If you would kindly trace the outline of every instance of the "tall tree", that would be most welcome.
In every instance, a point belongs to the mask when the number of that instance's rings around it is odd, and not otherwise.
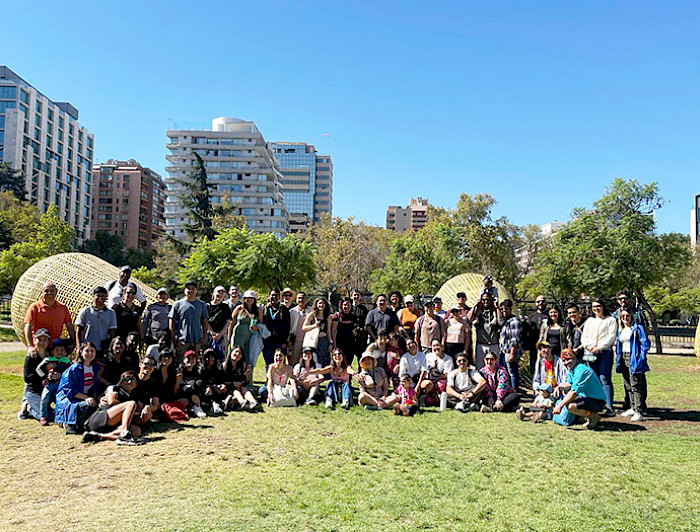
[[[303,237],[312,242],[317,250],[317,269],[316,286],[326,293],[341,292],[348,295],[354,288],[364,292],[368,290],[372,273],[383,266],[389,251],[389,242],[396,236],[394,232],[375,226],[367,225],[363,222],[357,222],[351,217],[345,220],[324,215],[320,223],[311,225]]]
[[[117,235],[102,231],[96,231],[94,238],[84,241],[79,248],[80,252],[92,254],[116,266],[124,265],[125,257],[123,240]]]
[[[41,260],[52,255],[71,251],[74,234],[72,228],[65,223],[58,215],[57,207],[52,203],[46,213],[42,215],[36,228],[36,235],[26,241],[16,243],[0,253],[0,291],[7,293],[11,292],[20,276],[32,265]]]
[[[611,295],[620,290],[631,290],[650,317],[653,329],[657,329],[656,314],[646,297],[646,290],[661,281],[669,270],[684,268],[689,259],[688,247],[677,239],[656,235],[654,213],[663,203],[656,183],[645,185],[633,180],[627,181],[617,178],[590,210],[579,208],[574,210],[572,220],[560,229],[552,240],[550,246],[537,254],[533,272],[525,279],[552,296],[562,298],[576,298],[582,295]],[[656,344],[661,352],[660,336],[656,333]]]
[[[5,192],[11,192],[17,199],[21,201],[25,200],[26,195],[25,182],[25,177],[20,170],[14,169],[7,163],[0,163],[0,191]]]
[[[5,249],[13,243],[27,241],[35,236],[41,213],[37,207],[25,201],[21,201],[15,197],[11,191],[0,192],[0,224],[5,230],[5,238],[7,244],[0,248]]]
[[[187,209],[190,220],[185,226],[185,231],[191,242],[202,238],[211,240],[216,233],[212,226],[212,220],[214,216],[211,200],[211,186],[208,181],[205,164],[203,160],[197,153],[193,152],[194,158],[192,168],[187,179],[175,179],[174,181],[184,189],[179,198],[183,206]]]

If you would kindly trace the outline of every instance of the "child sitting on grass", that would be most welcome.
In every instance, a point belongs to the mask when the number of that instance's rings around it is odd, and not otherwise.
[[[405,374],[401,377],[400,386],[395,390],[399,398],[399,402],[394,405],[394,415],[412,416],[418,411],[418,406],[417,395],[413,383],[413,381],[409,375]]]
[[[532,404],[527,410],[522,407],[518,408],[515,413],[518,419],[522,421],[530,420],[533,422],[548,420],[552,418],[552,410],[554,403],[551,395],[553,390],[551,384],[547,383],[538,384],[537,390],[537,394]]]
[[[55,402],[60,379],[63,372],[71,365],[71,361],[67,355],[66,346],[64,341],[60,339],[54,339],[51,344],[50,355],[42,360],[36,370],[37,374],[42,378],[44,385],[41,397],[40,416],[40,425],[45,426],[49,423],[51,402]]]

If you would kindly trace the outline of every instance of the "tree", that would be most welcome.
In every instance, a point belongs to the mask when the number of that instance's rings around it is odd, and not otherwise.
[[[433,293],[452,276],[469,271],[491,274],[510,290],[514,288],[518,273],[515,256],[515,249],[518,244],[518,229],[505,218],[493,219],[490,211],[497,201],[487,193],[474,196],[460,194],[456,210],[430,208],[428,216],[429,221],[421,230],[400,235],[391,243],[391,249],[384,268],[375,272],[372,286],[375,291],[393,288],[428,293]]]
[[[16,198],[11,191],[0,192],[0,232],[2,242],[0,249],[6,249],[13,243],[26,241],[35,236],[40,218],[41,214],[37,207],[26,202]]]
[[[556,298],[577,298],[581,295],[614,294],[620,290],[631,290],[641,305],[648,313],[655,332],[657,327],[656,314],[646,297],[646,290],[658,283],[671,271],[684,268],[689,258],[689,249],[676,238],[655,234],[654,212],[663,204],[655,182],[644,186],[635,180],[627,181],[617,178],[590,210],[579,208],[574,210],[572,220],[557,232],[550,245],[536,256],[534,270],[525,281]],[[660,336],[656,333],[656,344],[661,353]]]
[[[9,249],[0,252],[0,289],[5,293],[11,292],[22,274],[32,265],[41,260],[52,255],[71,251],[71,245],[74,235],[72,228],[59,218],[56,206],[52,204],[44,215],[42,215],[36,228],[36,235],[27,241],[12,244]]]
[[[317,269],[316,286],[326,293],[341,292],[348,295],[354,288],[363,292],[367,291],[372,273],[382,267],[389,252],[389,243],[396,233],[380,227],[367,225],[362,222],[356,223],[352,217],[345,220],[324,215],[320,223],[311,225],[303,237],[314,244],[317,250]]]
[[[13,168],[7,163],[0,163],[0,191],[5,192],[9,192],[21,201],[25,200],[26,195],[25,178],[21,171]]]
[[[80,252],[92,254],[116,266],[124,265],[125,257],[123,240],[117,235],[102,231],[97,231],[93,239],[86,240],[79,248]]]
[[[303,241],[292,235],[281,239],[272,234],[255,234],[245,230],[233,228],[225,230],[211,240],[202,239],[193,244],[192,253],[183,263],[178,273],[178,282],[183,283],[190,279],[195,280],[201,287],[210,288],[219,284],[240,284],[249,288],[264,290],[274,288],[281,289],[285,286],[301,287],[313,283],[315,275],[315,252],[311,243]]]

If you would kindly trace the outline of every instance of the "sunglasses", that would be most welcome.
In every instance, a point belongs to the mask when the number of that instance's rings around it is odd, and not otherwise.
[[[465,360],[467,359],[458,359],[457,362],[459,364],[468,362]]]
[[[155,367],[156,364],[155,363],[147,362],[142,362],[141,364],[145,367]]]
[[[130,377],[123,379],[123,382],[126,383],[132,383],[136,382],[136,378]]]

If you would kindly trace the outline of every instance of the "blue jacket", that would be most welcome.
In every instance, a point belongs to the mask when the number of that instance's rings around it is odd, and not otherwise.
[[[650,342],[643,327],[636,323],[632,327],[632,335],[630,339],[630,367],[629,369],[631,374],[642,373],[650,371],[647,361],[647,353],[650,347]],[[616,372],[621,373],[622,350],[622,346],[619,340],[619,331],[622,330],[618,328],[618,339],[616,345]]]
[[[76,398],[76,394],[83,393],[84,385],[84,379],[83,364],[76,362],[69,367],[62,375],[60,380],[56,398],[55,423],[62,424],[69,424],[74,425],[77,421],[77,415],[78,405],[83,399]],[[95,369],[95,382],[91,390],[87,395],[96,397],[97,389],[96,366]]]

